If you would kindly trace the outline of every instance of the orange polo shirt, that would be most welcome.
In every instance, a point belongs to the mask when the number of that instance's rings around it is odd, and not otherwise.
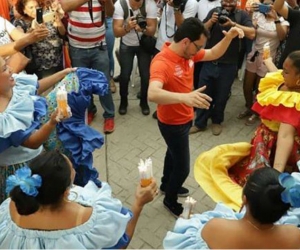
[[[178,55],[169,48],[170,43],[168,42],[164,44],[162,51],[155,56],[151,63],[150,72],[150,85],[152,81],[158,81],[163,83],[163,89],[171,92],[184,93],[190,93],[193,89],[193,80],[194,62],[200,61],[204,57],[205,53],[204,49],[200,50],[194,57],[190,59],[186,59]],[[157,115],[160,122],[171,125],[178,125],[187,123],[192,120],[193,120],[194,114],[193,108],[181,103],[177,104],[158,104],[157,109]]]

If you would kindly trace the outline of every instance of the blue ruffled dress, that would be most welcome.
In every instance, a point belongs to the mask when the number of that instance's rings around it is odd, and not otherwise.
[[[6,198],[5,189],[5,181],[8,176],[12,174],[19,168],[23,166],[42,152],[43,146],[35,150],[30,149],[20,146],[35,130],[39,129],[40,125],[46,123],[57,106],[56,99],[56,92],[61,85],[65,85],[68,92],[68,103],[72,112],[72,117],[58,124],[56,130],[52,133],[47,141],[44,145],[45,150],[57,150],[69,156],[76,171],[75,184],[83,186],[91,179],[100,187],[101,183],[98,179],[98,172],[93,166],[93,158],[92,153],[96,148],[100,148],[104,142],[103,136],[97,131],[93,129],[85,123],[85,112],[89,105],[92,94],[103,95],[108,92],[108,83],[104,74],[98,71],[84,68],[79,68],[74,72],[69,74],[60,82],[56,86],[45,98],[35,95],[39,86],[36,75],[29,75],[22,73],[14,75],[15,83],[12,98],[4,112],[0,113],[0,203]]]
[[[82,186],[86,185],[89,180],[93,180],[100,187],[101,183],[98,179],[98,172],[93,166],[93,152],[96,148],[100,148],[104,143],[104,138],[100,133],[86,124],[85,119],[85,113],[90,103],[92,94],[101,95],[107,94],[108,90],[108,83],[104,73],[95,70],[84,68],[79,68],[74,72],[69,74],[46,96],[47,104],[48,104],[47,115],[42,119],[42,123],[47,122],[51,114],[57,108],[56,94],[60,86],[64,85],[68,93],[68,104],[70,107],[73,115],[68,119],[58,124],[56,130],[50,136],[46,143],[44,144],[45,150],[51,150],[55,149],[60,151],[69,156],[77,173],[75,179],[74,184]]]
[[[0,207],[0,249],[84,249],[120,248],[126,246],[129,242],[129,238],[125,232],[128,223],[132,216],[131,211],[123,207],[120,201],[111,197],[111,187],[106,183],[102,183],[102,187],[98,188],[91,180],[84,188],[80,187],[73,188],[78,194],[76,202],[84,205],[93,207],[93,211],[88,221],[83,224],[68,230],[45,231],[24,229],[19,227],[12,221],[9,210],[10,199],[5,200]]]
[[[244,215],[244,211],[240,213],[235,212],[229,207],[221,203],[218,203],[214,210],[205,212],[201,214],[194,214],[190,219],[186,219],[180,218],[176,221],[173,231],[169,231],[163,241],[163,247],[166,249],[210,249],[204,240],[201,235],[202,230],[208,221],[214,218],[223,218],[227,219],[236,220],[241,219]],[[294,209],[291,209],[277,222],[274,224],[291,224],[296,226],[300,226],[300,211],[299,207]]]

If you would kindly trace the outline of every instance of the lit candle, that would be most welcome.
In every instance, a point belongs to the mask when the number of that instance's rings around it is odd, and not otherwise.
[[[183,205],[183,211],[181,215],[181,217],[185,219],[189,219],[191,215],[191,214],[196,202],[196,200],[191,197],[187,197]]]
[[[146,187],[146,186],[150,185],[152,177],[153,177],[152,168],[152,160],[149,158],[144,161],[141,158],[138,166],[140,179],[140,183],[142,187]]]

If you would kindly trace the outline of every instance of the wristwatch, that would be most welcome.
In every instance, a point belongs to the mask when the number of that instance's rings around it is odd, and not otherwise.
[[[180,6],[175,6],[173,7],[174,11],[174,12],[178,12],[181,11]]]
[[[276,24],[280,24],[282,22],[279,20],[275,20],[274,23]]]

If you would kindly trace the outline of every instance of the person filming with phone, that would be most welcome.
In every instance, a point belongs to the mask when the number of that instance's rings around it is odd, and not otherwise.
[[[31,59],[30,63],[27,67],[26,72],[31,74],[35,73],[39,79],[49,76],[63,69],[62,61],[63,57],[62,52],[62,48],[63,42],[61,37],[65,35],[66,30],[61,20],[63,17],[63,13],[60,5],[56,5],[53,9],[49,10],[43,9],[37,0],[18,0],[15,7],[18,12],[22,17],[14,22],[15,26],[25,33],[31,32],[34,29],[44,26],[49,30],[49,35],[43,40],[33,44],[25,50],[25,55]],[[46,14],[48,18],[45,18]]]
[[[254,95],[256,95],[258,91],[258,84],[261,78],[265,77],[268,70],[263,61],[264,59],[264,50],[275,61],[276,52],[279,45],[286,37],[289,24],[284,18],[278,16],[277,12],[273,9],[273,1],[269,0],[262,0],[261,3],[252,3],[250,10],[252,13],[252,20],[256,30],[256,38],[253,45],[252,50],[247,56],[245,78],[244,76],[243,90],[246,103],[246,109],[238,114],[237,118],[242,119],[247,118],[245,125],[249,126],[255,124],[259,120],[258,115],[251,110],[251,108],[254,102]]]

